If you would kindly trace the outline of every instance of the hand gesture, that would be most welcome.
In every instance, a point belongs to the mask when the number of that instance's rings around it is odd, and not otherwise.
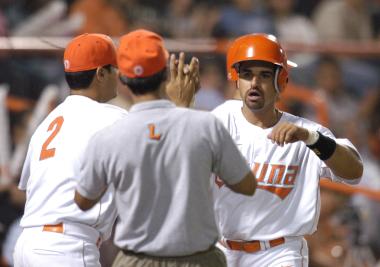
[[[193,56],[189,65],[185,64],[185,55],[182,51],[177,62],[176,57],[173,53],[170,57],[170,76],[167,83],[166,88],[166,93],[170,100],[174,102],[177,106],[181,106],[188,107],[192,101],[195,93],[200,88],[199,65],[199,60]]]
[[[303,128],[291,123],[287,122],[281,122],[276,125],[268,136],[269,139],[281,146],[288,143],[293,143],[299,141],[303,141],[307,139],[309,135],[309,133],[307,129]]]

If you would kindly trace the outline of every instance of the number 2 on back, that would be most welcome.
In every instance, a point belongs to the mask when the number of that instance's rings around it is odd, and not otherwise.
[[[42,146],[41,152],[40,155],[40,161],[49,158],[54,157],[55,153],[55,148],[48,148],[48,147],[52,140],[53,140],[60,130],[64,121],[63,117],[61,116],[59,116],[51,122],[48,128],[48,131],[52,131],[50,135],[46,140]]]

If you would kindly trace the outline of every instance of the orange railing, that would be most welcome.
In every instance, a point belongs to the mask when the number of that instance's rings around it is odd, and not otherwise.
[[[303,52],[325,54],[343,55],[351,57],[371,58],[380,57],[380,41],[356,42],[333,42],[332,43],[320,42],[313,44],[309,44],[294,42],[283,42],[284,49],[290,53],[297,52]],[[39,54],[37,53],[54,54],[58,54],[62,53],[64,48],[71,38],[59,37],[0,37],[0,55],[9,54],[20,53]],[[218,40],[209,38],[197,39],[170,39],[166,38],[165,43],[168,50],[175,52],[182,51],[192,53],[225,53],[231,40]],[[118,37],[113,38],[117,44]]]

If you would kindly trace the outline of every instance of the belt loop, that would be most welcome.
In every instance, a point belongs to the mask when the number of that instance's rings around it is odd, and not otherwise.
[[[226,238],[222,236],[220,240],[219,241],[224,247],[229,248],[230,248],[229,244],[227,244],[227,242]]]
[[[267,250],[267,249],[271,248],[269,241],[262,241],[259,243],[264,245],[264,249],[262,247],[262,250]]]

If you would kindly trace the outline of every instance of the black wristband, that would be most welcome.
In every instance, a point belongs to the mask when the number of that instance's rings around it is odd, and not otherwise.
[[[311,149],[321,160],[326,160],[330,158],[333,154],[335,151],[336,147],[336,143],[333,139],[322,134],[318,131],[317,130],[319,137],[316,143],[312,145],[307,145],[307,147]]]

